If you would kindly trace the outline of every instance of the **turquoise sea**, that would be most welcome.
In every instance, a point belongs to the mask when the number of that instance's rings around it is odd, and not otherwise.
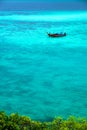
[[[23,11],[15,11],[11,12],[0,12],[0,111],[5,110],[9,114],[14,112],[18,112],[20,114],[29,116],[33,119],[43,121],[49,121],[58,116],[63,116],[61,117],[66,118],[71,115],[83,117],[87,117],[87,11],[69,11],[64,12],[52,11],[27,11],[29,12]],[[53,33],[64,32],[68,33],[66,37],[58,38],[51,38],[47,36],[47,32]]]

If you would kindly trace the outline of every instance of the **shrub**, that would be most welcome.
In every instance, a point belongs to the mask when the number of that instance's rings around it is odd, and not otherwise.
[[[81,118],[69,117],[69,118],[65,120],[60,117],[56,118],[51,122],[44,122],[34,121],[30,119],[31,118],[24,116],[20,116],[17,112],[16,114],[12,113],[11,115],[8,115],[4,112],[0,112],[0,130],[87,130],[87,120],[83,118],[82,120]]]

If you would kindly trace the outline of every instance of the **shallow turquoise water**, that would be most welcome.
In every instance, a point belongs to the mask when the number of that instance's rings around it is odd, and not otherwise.
[[[87,11],[83,12],[25,12],[0,12],[0,110],[4,110],[8,113],[15,112],[19,112],[20,114],[30,116],[32,119],[43,120],[47,121],[52,119],[56,116],[61,116],[66,118],[70,115],[80,116],[83,117],[87,117],[87,33]],[[67,32],[67,36],[62,38],[50,38],[47,36],[47,32]]]

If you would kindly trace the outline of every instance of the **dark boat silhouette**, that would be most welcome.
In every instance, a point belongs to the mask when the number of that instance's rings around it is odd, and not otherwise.
[[[49,37],[62,37],[66,36],[66,33],[47,33]]]

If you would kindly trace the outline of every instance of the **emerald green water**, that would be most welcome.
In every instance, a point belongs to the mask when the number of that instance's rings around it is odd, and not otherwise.
[[[87,12],[44,12],[35,12],[0,12],[0,110],[5,110],[8,114],[14,112],[19,112],[19,114],[30,116],[33,119],[39,120],[44,121],[42,120],[48,121],[52,119],[56,116],[61,116],[66,118],[70,115],[85,117],[87,117],[87,34],[86,36],[87,30]],[[66,32],[68,36],[61,38],[50,38],[47,36],[47,32],[55,33],[56,32]]]

